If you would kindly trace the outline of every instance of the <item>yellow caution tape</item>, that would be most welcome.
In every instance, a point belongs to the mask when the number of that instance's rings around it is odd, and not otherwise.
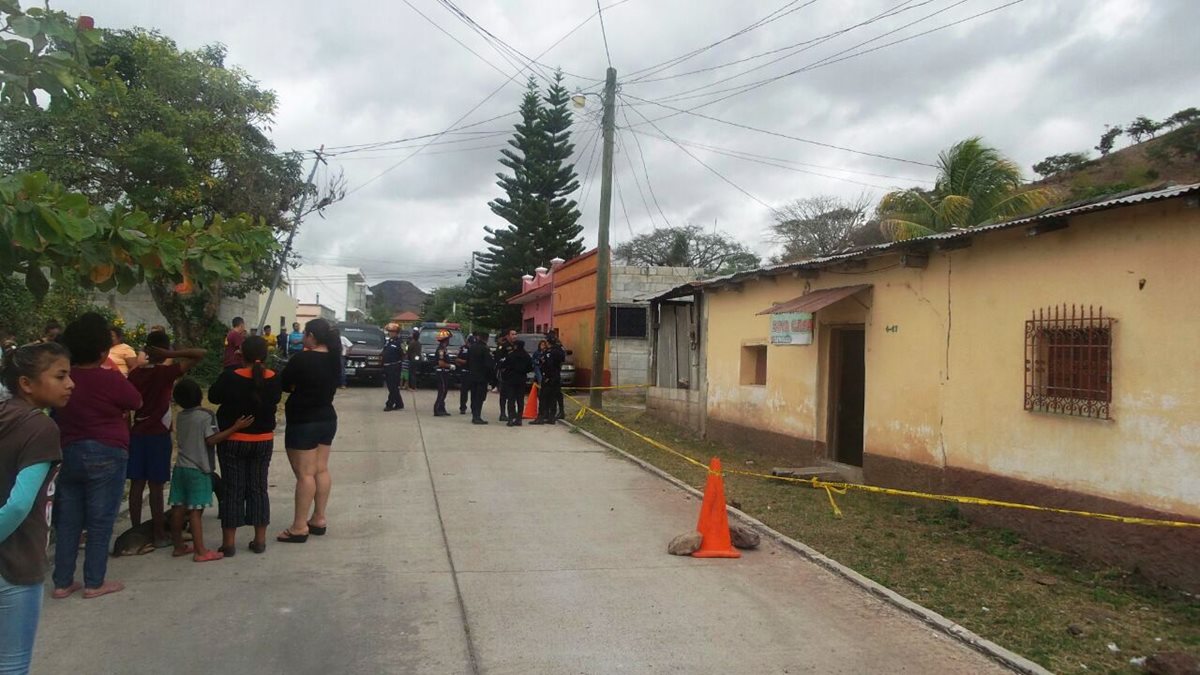
[[[802,484],[825,490],[835,516],[841,517],[842,513],[834,498],[833,494],[844,495],[851,490],[963,504],[1018,509],[1078,516],[1128,524],[1184,528],[1200,528],[1200,522],[1193,522],[1128,516],[1043,506],[966,496],[930,493],[851,483],[823,481],[815,477],[805,479],[774,475],[736,469],[725,468],[722,473]],[[577,399],[566,395],[581,408],[574,419],[581,420],[589,413],[657,448],[708,471],[706,464],[634,430],[587,406]]]

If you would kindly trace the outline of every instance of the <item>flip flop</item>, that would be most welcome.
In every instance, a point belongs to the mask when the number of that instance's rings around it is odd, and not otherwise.
[[[51,595],[53,599],[64,599],[69,597],[77,591],[83,588],[82,584],[79,582],[74,582],[66,588],[56,588],[53,590]]]
[[[225,556],[217,551],[209,550],[203,555],[197,555],[193,556],[193,561],[198,563],[222,560]]]
[[[173,557],[181,557],[189,554],[194,553],[194,545],[190,543],[184,545],[184,549],[180,551],[173,551],[172,554]]]
[[[322,536],[326,534],[327,530],[327,526],[318,526],[308,523],[309,527],[309,534],[317,536]]]
[[[305,543],[309,537],[308,533],[300,535],[292,533],[290,530],[284,530],[284,532],[277,536],[277,541],[285,543]]]
[[[111,582],[106,582],[97,588],[88,589],[84,588],[83,595],[84,599],[92,599],[105,595],[122,591],[126,588],[122,582],[113,581]]]

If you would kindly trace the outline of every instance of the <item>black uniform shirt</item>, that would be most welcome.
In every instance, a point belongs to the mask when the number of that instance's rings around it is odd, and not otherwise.
[[[405,357],[406,347],[403,340],[398,337],[388,337],[385,341],[382,353],[382,360],[384,365],[392,365],[397,364]]]
[[[566,355],[561,345],[553,344],[547,351],[542,361],[540,368],[542,373],[543,379],[552,383],[556,383],[560,381],[561,377],[561,369],[566,357]]]
[[[449,366],[453,361],[450,355],[448,345],[443,344],[439,344],[435,352],[435,370],[438,372],[450,372]]]

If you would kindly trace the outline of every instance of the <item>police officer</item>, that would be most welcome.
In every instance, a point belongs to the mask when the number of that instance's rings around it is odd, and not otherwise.
[[[474,339],[470,344],[465,360],[469,373],[462,378],[462,386],[470,392],[470,406],[472,414],[472,423],[482,425],[488,422],[482,418],[482,411],[489,384],[493,383],[496,370],[492,355],[486,344],[487,338],[486,331],[473,334]]]
[[[434,416],[449,416],[445,403],[451,371],[455,368],[454,357],[450,352],[449,344],[452,334],[448,329],[441,329],[437,334],[438,345],[435,351],[434,359],[435,363],[435,374],[437,382],[437,397],[434,404]]]
[[[548,350],[542,359],[541,368],[543,382],[539,398],[539,416],[530,424],[555,424],[556,419],[559,415],[559,398],[561,391],[561,369],[566,357],[565,351],[559,342],[556,333],[551,333],[546,336],[550,345]]]
[[[504,361],[508,354],[513,351],[517,334],[516,330],[511,329],[501,333],[498,338],[494,359],[497,370],[495,379],[499,379],[499,372],[503,367]],[[498,420],[504,422],[508,420],[507,411],[507,395],[502,385],[499,389],[499,394],[500,412]]]
[[[476,335],[472,334],[467,337],[465,342],[458,351],[455,361],[459,378],[459,389],[460,393],[459,400],[459,409],[460,415],[465,415],[467,411],[469,392],[470,394],[471,371],[468,359],[468,353],[470,348],[474,343],[476,339]]]
[[[399,336],[400,328],[398,324],[393,322],[386,325],[385,330],[387,334],[382,353],[383,370],[388,393],[384,411],[403,410],[404,404],[400,390],[402,361],[404,360],[406,347],[403,341]]]

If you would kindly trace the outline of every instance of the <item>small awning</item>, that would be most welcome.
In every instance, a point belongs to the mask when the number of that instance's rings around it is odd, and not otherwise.
[[[814,291],[758,312],[757,315],[800,312],[814,312],[855,294],[860,291],[871,288],[870,284],[857,285],[829,288]]]

